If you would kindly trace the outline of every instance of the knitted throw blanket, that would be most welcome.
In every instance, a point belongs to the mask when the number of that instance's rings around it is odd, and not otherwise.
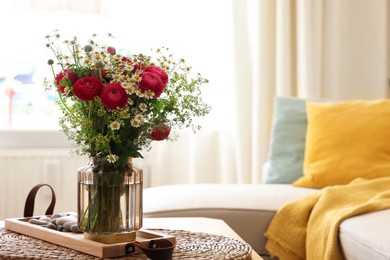
[[[294,201],[285,205],[277,212],[265,234],[268,239],[266,248],[271,255],[279,257],[280,260],[286,259],[291,260],[299,259],[316,260],[320,259],[325,260],[333,260],[342,259],[342,254],[339,247],[338,238],[338,228],[340,223],[347,218],[369,212],[381,210],[390,208],[390,177],[384,177],[371,180],[357,179],[346,185],[342,185],[330,186],[308,196]]]

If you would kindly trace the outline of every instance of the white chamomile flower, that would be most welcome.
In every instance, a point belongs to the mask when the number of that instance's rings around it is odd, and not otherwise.
[[[116,71],[117,74],[122,74],[123,72],[123,68],[119,67],[117,67],[115,71]]]
[[[113,80],[117,82],[118,82],[121,76],[120,74],[116,73],[112,75]]]
[[[128,119],[130,116],[129,112],[126,110],[122,110],[120,113],[120,117],[123,119]]]
[[[141,126],[141,121],[136,118],[135,118],[130,121],[130,122],[132,126],[136,128]]]
[[[125,89],[128,94],[133,94],[135,91],[135,87],[132,83],[131,85],[128,85],[124,86]]]
[[[124,66],[126,70],[131,71],[135,68],[134,67],[133,64],[129,63],[125,63],[125,66]]]
[[[94,57],[93,58],[98,61],[102,59],[102,58],[98,52],[95,52]]]
[[[142,78],[139,74],[135,74],[131,77],[130,81],[134,83],[136,82],[140,82],[142,79]]]
[[[140,74],[140,72],[138,72],[134,75],[134,79],[138,82],[142,80],[142,78]]]
[[[119,158],[119,156],[117,155],[111,154],[107,156],[107,161],[110,163],[115,163]]]
[[[114,121],[110,124],[110,128],[113,130],[119,130],[121,125],[120,122],[116,121]]]
[[[152,99],[155,95],[156,94],[152,91],[149,90],[144,93],[144,97],[148,99]]]
[[[139,109],[144,112],[147,110],[147,105],[144,103],[140,103],[139,105]]]
[[[135,93],[137,96],[142,98],[143,96],[144,98],[144,93],[142,91],[138,90],[136,90]]]
[[[141,114],[136,114],[135,117],[136,120],[141,122],[144,121],[144,116]]]

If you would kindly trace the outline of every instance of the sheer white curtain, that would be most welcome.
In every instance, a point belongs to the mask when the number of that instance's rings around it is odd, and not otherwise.
[[[387,31],[387,0],[374,1],[356,0],[346,0],[342,1],[332,0],[297,1],[296,6],[298,21],[298,59],[298,65],[298,83],[301,88],[297,93],[302,96],[313,97],[323,97],[337,99],[365,99],[384,98],[387,94],[387,43],[386,39]]]
[[[365,99],[386,97],[387,89],[387,24],[387,0],[374,1],[356,0],[312,0],[276,0],[262,0],[260,1],[248,1],[256,6],[250,10],[256,10],[261,16],[257,32],[259,42],[258,47],[260,53],[257,58],[259,65],[258,75],[260,88],[267,89],[279,95],[306,97],[321,97],[337,99]],[[266,65],[272,67],[274,71],[265,70]]]
[[[387,26],[386,20],[387,0],[342,0],[196,0],[192,1],[168,0],[164,1],[154,0],[92,0],[86,1],[66,0],[34,0],[18,2],[38,8],[68,10],[101,15],[104,30],[109,29],[134,52],[164,46],[170,47],[173,53],[186,58],[188,63],[211,80],[203,96],[213,107],[211,114],[202,121],[203,129],[195,134],[184,130],[176,142],[156,143],[151,151],[145,154],[145,160],[137,160],[150,173],[149,180],[151,185],[210,182],[219,183],[257,183],[261,181],[261,167],[267,159],[269,137],[273,108],[273,96],[278,95],[315,98],[358,99],[384,98],[387,94],[386,32]],[[78,23],[88,28],[88,20],[83,19]]]
[[[236,95],[237,124],[233,126],[235,130],[235,159],[240,167],[236,172],[248,182],[258,182],[262,163],[267,160],[268,150],[269,131],[271,123],[273,99],[274,95],[291,96],[306,98],[329,98],[341,100],[350,99],[365,99],[386,98],[388,90],[387,83],[386,9],[387,1],[341,0],[273,0],[247,1],[235,0],[234,4],[235,18],[235,33]]]

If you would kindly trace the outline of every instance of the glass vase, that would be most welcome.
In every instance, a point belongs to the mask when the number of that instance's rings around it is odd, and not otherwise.
[[[78,223],[79,227],[84,233],[84,237],[88,239],[104,243],[116,243],[134,241],[136,236],[136,231],[142,227],[142,202],[143,174],[142,170],[135,166],[129,157],[128,167],[121,169],[114,169],[112,165],[98,157],[91,157],[89,163],[78,170]]]

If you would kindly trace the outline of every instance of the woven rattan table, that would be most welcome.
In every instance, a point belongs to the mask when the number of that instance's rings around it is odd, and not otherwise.
[[[174,252],[173,259],[252,259],[257,260],[262,258],[251,250],[250,246],[243,241],[224,221],[218,219],[204,218],[149,218],[144,220],[144,227],[150,229],[157,229],[168,234],[173,235],[177,237],[177,245]],[[96,259],[96,257],[89,257],[76,251],[59,247],[55,245],[32,238],[23,238],[17,233],[10,233],[3,229],[5,223],[0,221],[0,238],[0,242],[7,240],[7,246],[0,249],[0,259],[54,259],[52,258],[62,259]],[[42,255],[41,257],[35,258],[31,255],[18,257],[17,254],[8,254],[13,250],[12,243],[16,243],[16,247],[19,252],[23,252],[20,247],[26,246],[27,251],[34,248],[31,252]],[[119,259],[146,259],[143,255]],[[53,255],[52,251],[59,253],[62,257]],[[51,252],[46,254],[46,248]]]

